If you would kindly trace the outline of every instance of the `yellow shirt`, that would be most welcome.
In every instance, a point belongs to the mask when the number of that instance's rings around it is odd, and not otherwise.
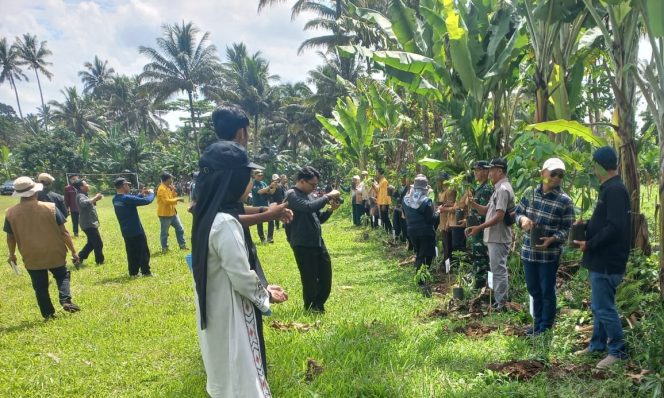
[[[173,186],[168,187],[162,183],[158,188],[157,193],[157,206],[158,216],[163,217],[171,217],[177,214],[176,206],[178,201],[176,192]]]
[[[388,182],[385,177],[382,177],[382,178],[379,183],[379,186],[377,196],[377,204],[380,205],[389,205],[391,204],[391,200],[388,194]]]

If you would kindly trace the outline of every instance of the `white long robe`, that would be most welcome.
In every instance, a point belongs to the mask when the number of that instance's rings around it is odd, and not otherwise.
[[[211,397],[271,397],[262,363],[254,309],[254,305],[264,313],[269,313],[269,294],[262,285],[256,273],[250,269],[243,231],[239,222],[229,214],[218,213],[212,225],[209,237],[209,247],[207,277],[207,328],[200,330],[200,314],[198,296],[195,297],[199,341],[203,360],[207,375],[207,391]]]

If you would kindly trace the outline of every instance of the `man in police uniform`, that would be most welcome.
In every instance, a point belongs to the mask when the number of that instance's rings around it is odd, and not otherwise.
[[[470,239],[472,257],[476,276],[476,287],[480,288],[486,285],[487,272],[489,271],[489,262],[488,251],[481,235],[476,235]],[[492,186],[488,180],[488,170],[489,162],[482,160],[475,162],[474,169],[474,176],[478,184],[472,197],[475,202],[483,206],[487,206],[488,202],[494,191]],[[471,208],[467,221],[474,219],[474,225],[482,224],[485,220],[485,216],[480,214],[476,209]]]

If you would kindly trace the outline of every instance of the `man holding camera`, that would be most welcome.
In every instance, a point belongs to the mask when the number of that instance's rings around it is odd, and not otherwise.
[[[288,206],[294,213],[293,221],[290,226],[289,242],[293,250],[300,274],[303,288],[304,309],[314,312],[321,313],[325,312],[324,305],[330,295],[332,278],[331,260],[321,234],[321,224],[327,221],[335,209],[339,207],[340,191],[333,190],[317,199],[313,199],[311,195],[318,185],[320,174],[317,170],[310,166],[306,166],[299,170],[295,187],[287,192],[286,199]],[[326,212],[319,211],[328,204],[331,204]]]

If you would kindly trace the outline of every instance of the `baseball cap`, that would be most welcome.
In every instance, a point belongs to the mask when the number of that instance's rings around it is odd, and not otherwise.
[[[126,183],[130,185],[132,184],[125,178],[123,177],[119,177],[114,180],[114,185],[116,188],[120,188],[121,187]]]
[[[544,163],[542,167],[542,170],[547,170],[551,171],[556,170],[566,170],[565,165],[561,159],[557,158],[548,158]]]
[[[476,162],[475,163],[473,167],[475,169],[488,169],[489,167],[489,162],[485,160],[480,160]]]
[[[498,157],[500,158],[495,158],[491,160],[488,166],[488,168],[492,168],[496,167],[497,168],[501,168],[506,172],[508,167],[505,159]]]

